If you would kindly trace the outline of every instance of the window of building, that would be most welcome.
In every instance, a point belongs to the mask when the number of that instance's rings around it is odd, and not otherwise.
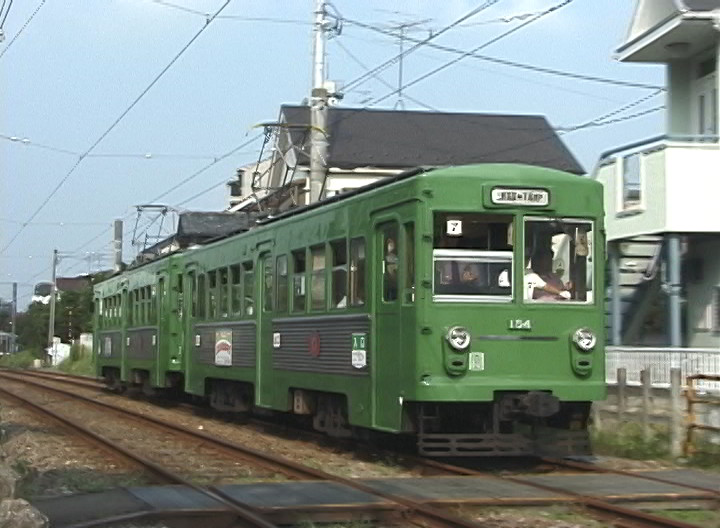
[[[642,193],[641,184],[641,173],[642,155],[639,153],[622,158],[622,205],[621,210],[625,210],[639,207],[641,204]]]
[[[244,314],[247,316],[253,316],[255,312],[255,284],[253,262],[249,261],[244,263],[243,264],[243,286]]]
[[[348,268],[347,264],[348,260],[347,251],[347,241],[344,239],[331,242],[330,246],[332,258],[331,291],[331,306],[335,308],[346,308],[348,304],[347,296],[348,284]]]
[[[242,311],[242,294],[241,271],[241,266],[237,264],[230,267],[231,293],[231,304],[230,308],[232,313],[235,315],[240,315]]]
[[[293,271],[292,284],[293,299],[292,304],[292,311],[295,313],[303,313],[306,309],[306,279],[305,275],[306,269],[306,250],[297,250],[292,252]]]
[[[326,259],[324,246],[316,246],[311,248],[311,310],[325,310],[325,290],[326,286],[325,275]]]
[[[287,256],[283,255],[276,258],[276,311],[284,313],[288,311],[288,260]]]
[[[449,213],[439,212],[434,214],[433,283],[433,300],[441,302],[503,301],[508,302],[512,300],[513,256],[513,215],[505,215],[474,213]]]
[[[361,237],[351,239],[350,248],[350,300],[352,306],[360,306],[364,304],[366,299],[365,286],[365,264],[366,260],[365,253],[365,240]]]

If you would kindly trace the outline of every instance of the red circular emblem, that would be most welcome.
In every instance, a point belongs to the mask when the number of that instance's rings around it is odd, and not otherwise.
[[[309,354],[314,357],[318,357],[320,354],[320,336],[318,333],[314,333],[309,336],[308,340]]]

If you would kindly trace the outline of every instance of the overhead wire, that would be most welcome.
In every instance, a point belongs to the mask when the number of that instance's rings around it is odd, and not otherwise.
[[[493,38],[474,48],[470,51],[466,52],[452,60],[414,79],[391,93],[374,100],[372,104],[377,104],[397,93],[418,83],[434,75],[465,59],[475,53],[519,31],[532,24],[572,3],[575,0],[563,0],[563,1],[545,10],[536,16]]]
[[[77,160],[70,169],[42,202],[39,207],[35,209],[26,222],[27,223],[31,222],[42,210],[77,169],[82,162],[100,142],[102,142],[120,122],[139,102],[199,37],[209,26],[217,15],[218,15],[230,4],[231,0],[226,0],[223,4],[207,22],[173,58],[136,98],[132,102],[120,115],[100,136],[84,153],[79,156]],[[0,254],[4,253],[20,235],[24,229],[24,225],[0,251]]]
[[[1,30],[4,26],[13,3],[13,0],[9,0],[9,2],[7,5],[7,10],[6,8],[2,17],[2,20],[0,20],[0,28]],[[3,9],[5,6],[5,1],[3,1]]]
[[[387,60],[378,66],[354,79],[345,84],[345,89],[348,90],[353,86],[361,84],[364,80],[394,64],[408,55],[442,35],[467,20],[498,3],[501,0],[487,0],[481,4],[443,28],[438,31],[433,33],[426,38],[421,40],[407,39],[414,42],[414,45],[392,58]],[[341,16],[341,20],[348,20]],[[333,6],[336,12],[338,10]]]
[[[17,40],[37,14],[40,10],[45,4],[47,0],[41,0],[40,4],[36,8],[14,36],[8,43],[0,53],[0,60]]]
[[[371,69],[366,65],[354,54],[345,46],[340,41],[336,39],[335,44],[351,58],[354,62],[367,71]],[[403,94],[404,97],[420,106],[433,111],[439,111],[438,109],[422,102],[415,98],[406,94]],[[373,73],[372,76],[387,87],[391,89],[395,89],[393,85],[381,77],[378,73]]]
[[[656,89],[666,90],[662,86],[645,83],[615,79],[539,66],[495,57],[474,52],[470,52],[457,48],[432,42],[425,42],[425,46],[442,51],[463,56],[467,55],[479,60],[540,73],[585,81],[631,88],[658,90]],[[342,22],[398,39],[398,34],[363,22],[342,17]],[[406,34],[405,39],[411,42],[419,43],[423,41]]]

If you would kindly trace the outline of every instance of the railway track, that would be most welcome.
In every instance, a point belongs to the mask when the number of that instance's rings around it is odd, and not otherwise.
[[[437,508],[390,493],[381,493],[376,489],[356,480],[343,478],[253,449],[215,438],[210,435],[150,417],[141,415],[141,419],[149,421],[156,427],[168,428],[206,443],[216,445],[246,459],[281,472],[290,478],[295,479],[333,481],[385,499],[398,505],[398,510],[404,517],[421,523],[430,521],[434,525],[465,527],[477,525],[464,519],[451,515]],[[538,489],[563,495],[573,502],[583,506],[597,517],[612,521],[614,525],[629,528],[689,528],[694,525],[661,517],[578,493],[545,484],[529,482],[521,477],[504,475],[500,476],[459,466],[417,457],[410,457],[413,464],[422,465],[435,472],[447,475],[483,477],[501,482],[509,482],[532,486]],[[675,482],[667,479],[617,470],[613,470],[577,462],[553,459],[543,459],[544,463],[576,471],[615,474],[681,486],[718,498],[720,494],[717,490]],[[31,376],[72,384],[77,384],[71,376],[35,372]],[[130,411],[114,405],[92,401],[115,412],[130,413]],[[81,384],[90,388],[100,388],[100,384],[84,378]],[[70,392],[50,387],[44,387],[55,392],[76,396]],[[17,372],[13,375],[0,372],[0,377],[17,377]]]

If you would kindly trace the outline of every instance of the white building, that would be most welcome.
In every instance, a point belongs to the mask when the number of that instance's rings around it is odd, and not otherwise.
[[[704,347],[720,345],[720,213],[720,147],[718,141],[719,108],[718,103],[720,48],[720,0],[638,0],[626,41],[616,50],[619,61],[666,64],[667,119],[666,134],[616,148],[602,156],[594,177],[605,184],[606,222],[611,274],[611,340],[616,344],[661,344]]]

